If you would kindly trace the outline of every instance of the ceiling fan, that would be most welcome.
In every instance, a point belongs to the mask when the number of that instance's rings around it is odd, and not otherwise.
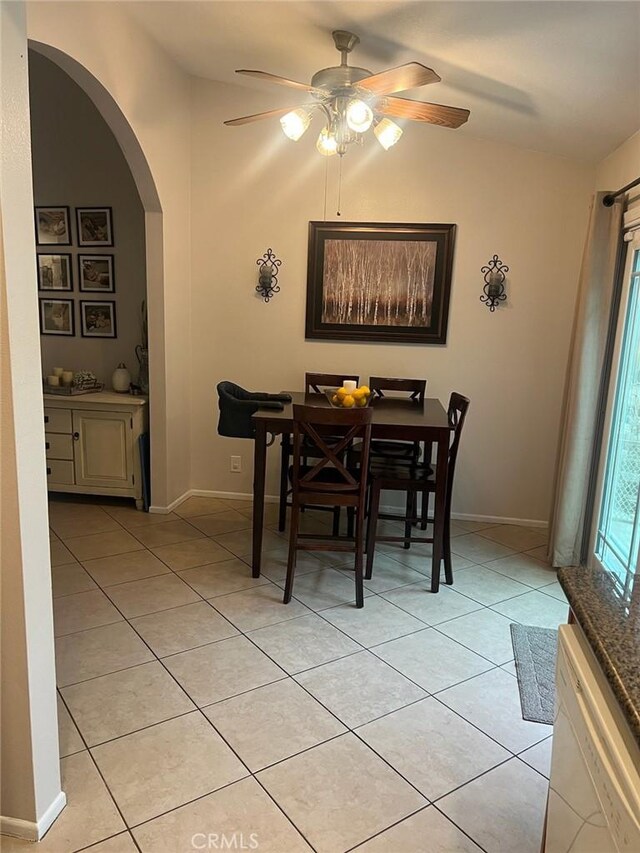
[[[382,147],[387,150],[398,141],[404,130],[389,117],[425,122],[451,128],[457,128],[467,121],[470,113],[465,109],[395,97],[395,93],[441,81],[440,77],[431,69],[417,62],[412,62],[374,74],[366,69],[346,64],[348,55],[359,42],[359,37],[349,31],[337,30],[332,33],[336,49],[341,53],[341,64],[315,72],[309,85],[261,71],[244,69],[235,72],[306,92],[315,100],[296,108],[281,108],[225,121],[226,126],[237,126],[268,118],[279,117],[283,131],[288,138],[297,142],[308,128],[314,113],[322,112],[325,124],[319,135],[316,145],[319,152],[327,156],[337,154],[343,156],[350,144],[362,141],[362,134],[371,128]]]

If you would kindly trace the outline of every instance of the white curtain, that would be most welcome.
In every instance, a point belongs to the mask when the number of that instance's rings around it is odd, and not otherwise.
[[[604,193],[597,193],[592,201],[588,232],[583,255],[565,386],[564,401],[550,526],[549,557],[551,564],[556,567],[579,565],[584,526],[591,520],[585,518],[585,513],[599,401],[599,391],[610,318],[621,233],[624,202],[622,198],[610,207],[603,206]]]

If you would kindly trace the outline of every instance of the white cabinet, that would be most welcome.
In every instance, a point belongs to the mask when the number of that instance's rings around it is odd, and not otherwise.
[[[147,430],[147,398],[105,392],[65,397],[45,394],[44,406],[48,489],[52,491],[110,495],[135,498],[137,507],[142,507],[142,481],[139,436]]]

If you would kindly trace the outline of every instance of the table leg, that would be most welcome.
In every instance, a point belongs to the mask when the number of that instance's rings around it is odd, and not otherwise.
[[[262,537],[264,516],[264,504],[266,469],[266,425],[257,419],[254,446],[254,466],[253,499],[252,573],[254,578],[260,578]]]
[[[439,438],[437,444],[436,483],[434,502],[434,519],[432,569],[431,592],[437,593],[439,588],[441,565],[443,554],[447,485],[449,443],[448,434]]]

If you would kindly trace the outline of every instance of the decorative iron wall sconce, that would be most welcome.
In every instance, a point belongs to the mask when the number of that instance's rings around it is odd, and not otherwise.
[[[262,297],[267,304],[273,296],[281,290],[278,284],[278,274],[282,261],[276,257],[270,247],[261,257],[255,261],[259,268],[259,282],[255,289]]]
[[[509,271],[509,267],[503,264],[495,253],[489,263],[482,267],[481,271],[484,275],[483,295],[480,296],[480,301],[486,304],[491,312],[494,312],[496,307],[507,298],[504,291],[505,273]]]

